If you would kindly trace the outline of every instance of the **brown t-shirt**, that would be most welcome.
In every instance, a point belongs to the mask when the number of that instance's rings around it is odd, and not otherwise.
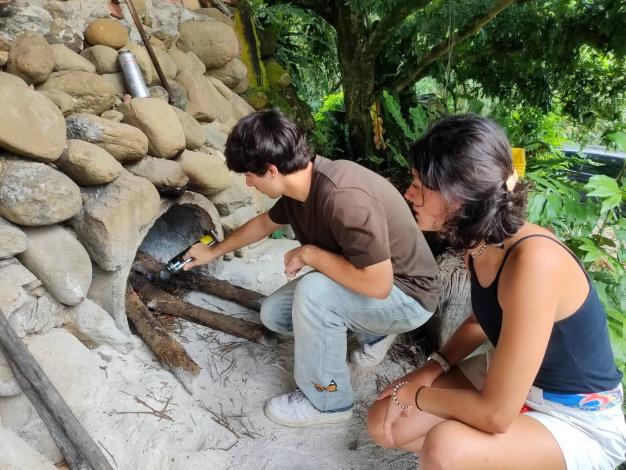
[[[423,307],[432,312],[436,308],[440,287],[436,280],[438,268],[431,252],[408,206],[399,192],[383,177],[353,162],[344,160],[332,161],[317,155],[314,160],[310,192],[306,201],[301,202],[285,196],[281,197],[269,211],[270,219],[278,224],[290,224],[301,244],[312,244],[331,252],[342,255],[359,269],[390,259],[392,263],[394,275],[394,284],[404,292],[417,300]]]

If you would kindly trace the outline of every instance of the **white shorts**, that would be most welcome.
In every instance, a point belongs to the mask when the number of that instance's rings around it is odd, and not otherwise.
[[[564,456],[567,470],[613,470],[626,459],[626,425],[622,410],[623,392],[621,384],[613,390],[596,394],[574,395],[564,395],[552,394],[532,385],[524,405],[531,409],[524,414],[541,422],[555,438]],[[482,389],[493,351],[468,358],[459,364],[459,368],[466,377],[478,390]]]

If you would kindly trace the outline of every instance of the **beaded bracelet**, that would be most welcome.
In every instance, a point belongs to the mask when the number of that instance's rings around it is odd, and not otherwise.
[[[401,408],[401,409],[406,410],[410,409],[413,406],[409,404],[402,403],[398,400],[397,395],[398,390],[403,386],[408,384],[407,380],[406,381],[400,382],[394,386],[393,390],[392,397],[393,402]]]
[[[425,385],[421,385],[417,390],[415,394],[415,403],[417,410],[422,411],[423,411],[420,407],[418,403],[418,396],[420,392],[422,389],[428,387]]]

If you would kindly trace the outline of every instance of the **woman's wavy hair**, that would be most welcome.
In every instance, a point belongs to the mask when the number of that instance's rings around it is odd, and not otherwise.
[[[265,174],[269,164],[275,165],[280,173],[284,175],[293,173],[306,168],[312,157],[312,153],[308,146],[304,132],[282,112],[273,109],[255,112],[241,119],[230,132],[226,143],[225,154],[227,166],[230,170],[239,173],[250,172],[260,176]]]
[[[512,192],[507,190],[506,181],[513,172],[511,149],[503,130],[491,120],[472,114],[446,116],[433,123],[427,131],[411,148],[408,155],[412,169],[416,172],[424,187],[440,192],[448,207],[460,206],[449,214],[443,226],[443,233],[454,250],[474,249],[483,239],[488,244],[500,245],[509,237],[516,233],[524,223],[527,193],[526,183],[518,182]]]

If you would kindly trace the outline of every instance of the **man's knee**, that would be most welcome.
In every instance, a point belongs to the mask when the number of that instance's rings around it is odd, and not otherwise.
[[[261,321],[265,327],[274,332],[284,334],[290,334],[292,331],[292,324],[291,313],[287,314],[284,310],[284,306],[281,306],[278,300],[270,295],[262,303],[260,311],[260,317]]]
[[[311,302],[317,304],[322,304],[326,302],[332,302],[333,291],[335,293],[340,286],[324,274],[317,272],[312,272],[303,276],[298,283],[294,293],[294,304],[298,303]]]

